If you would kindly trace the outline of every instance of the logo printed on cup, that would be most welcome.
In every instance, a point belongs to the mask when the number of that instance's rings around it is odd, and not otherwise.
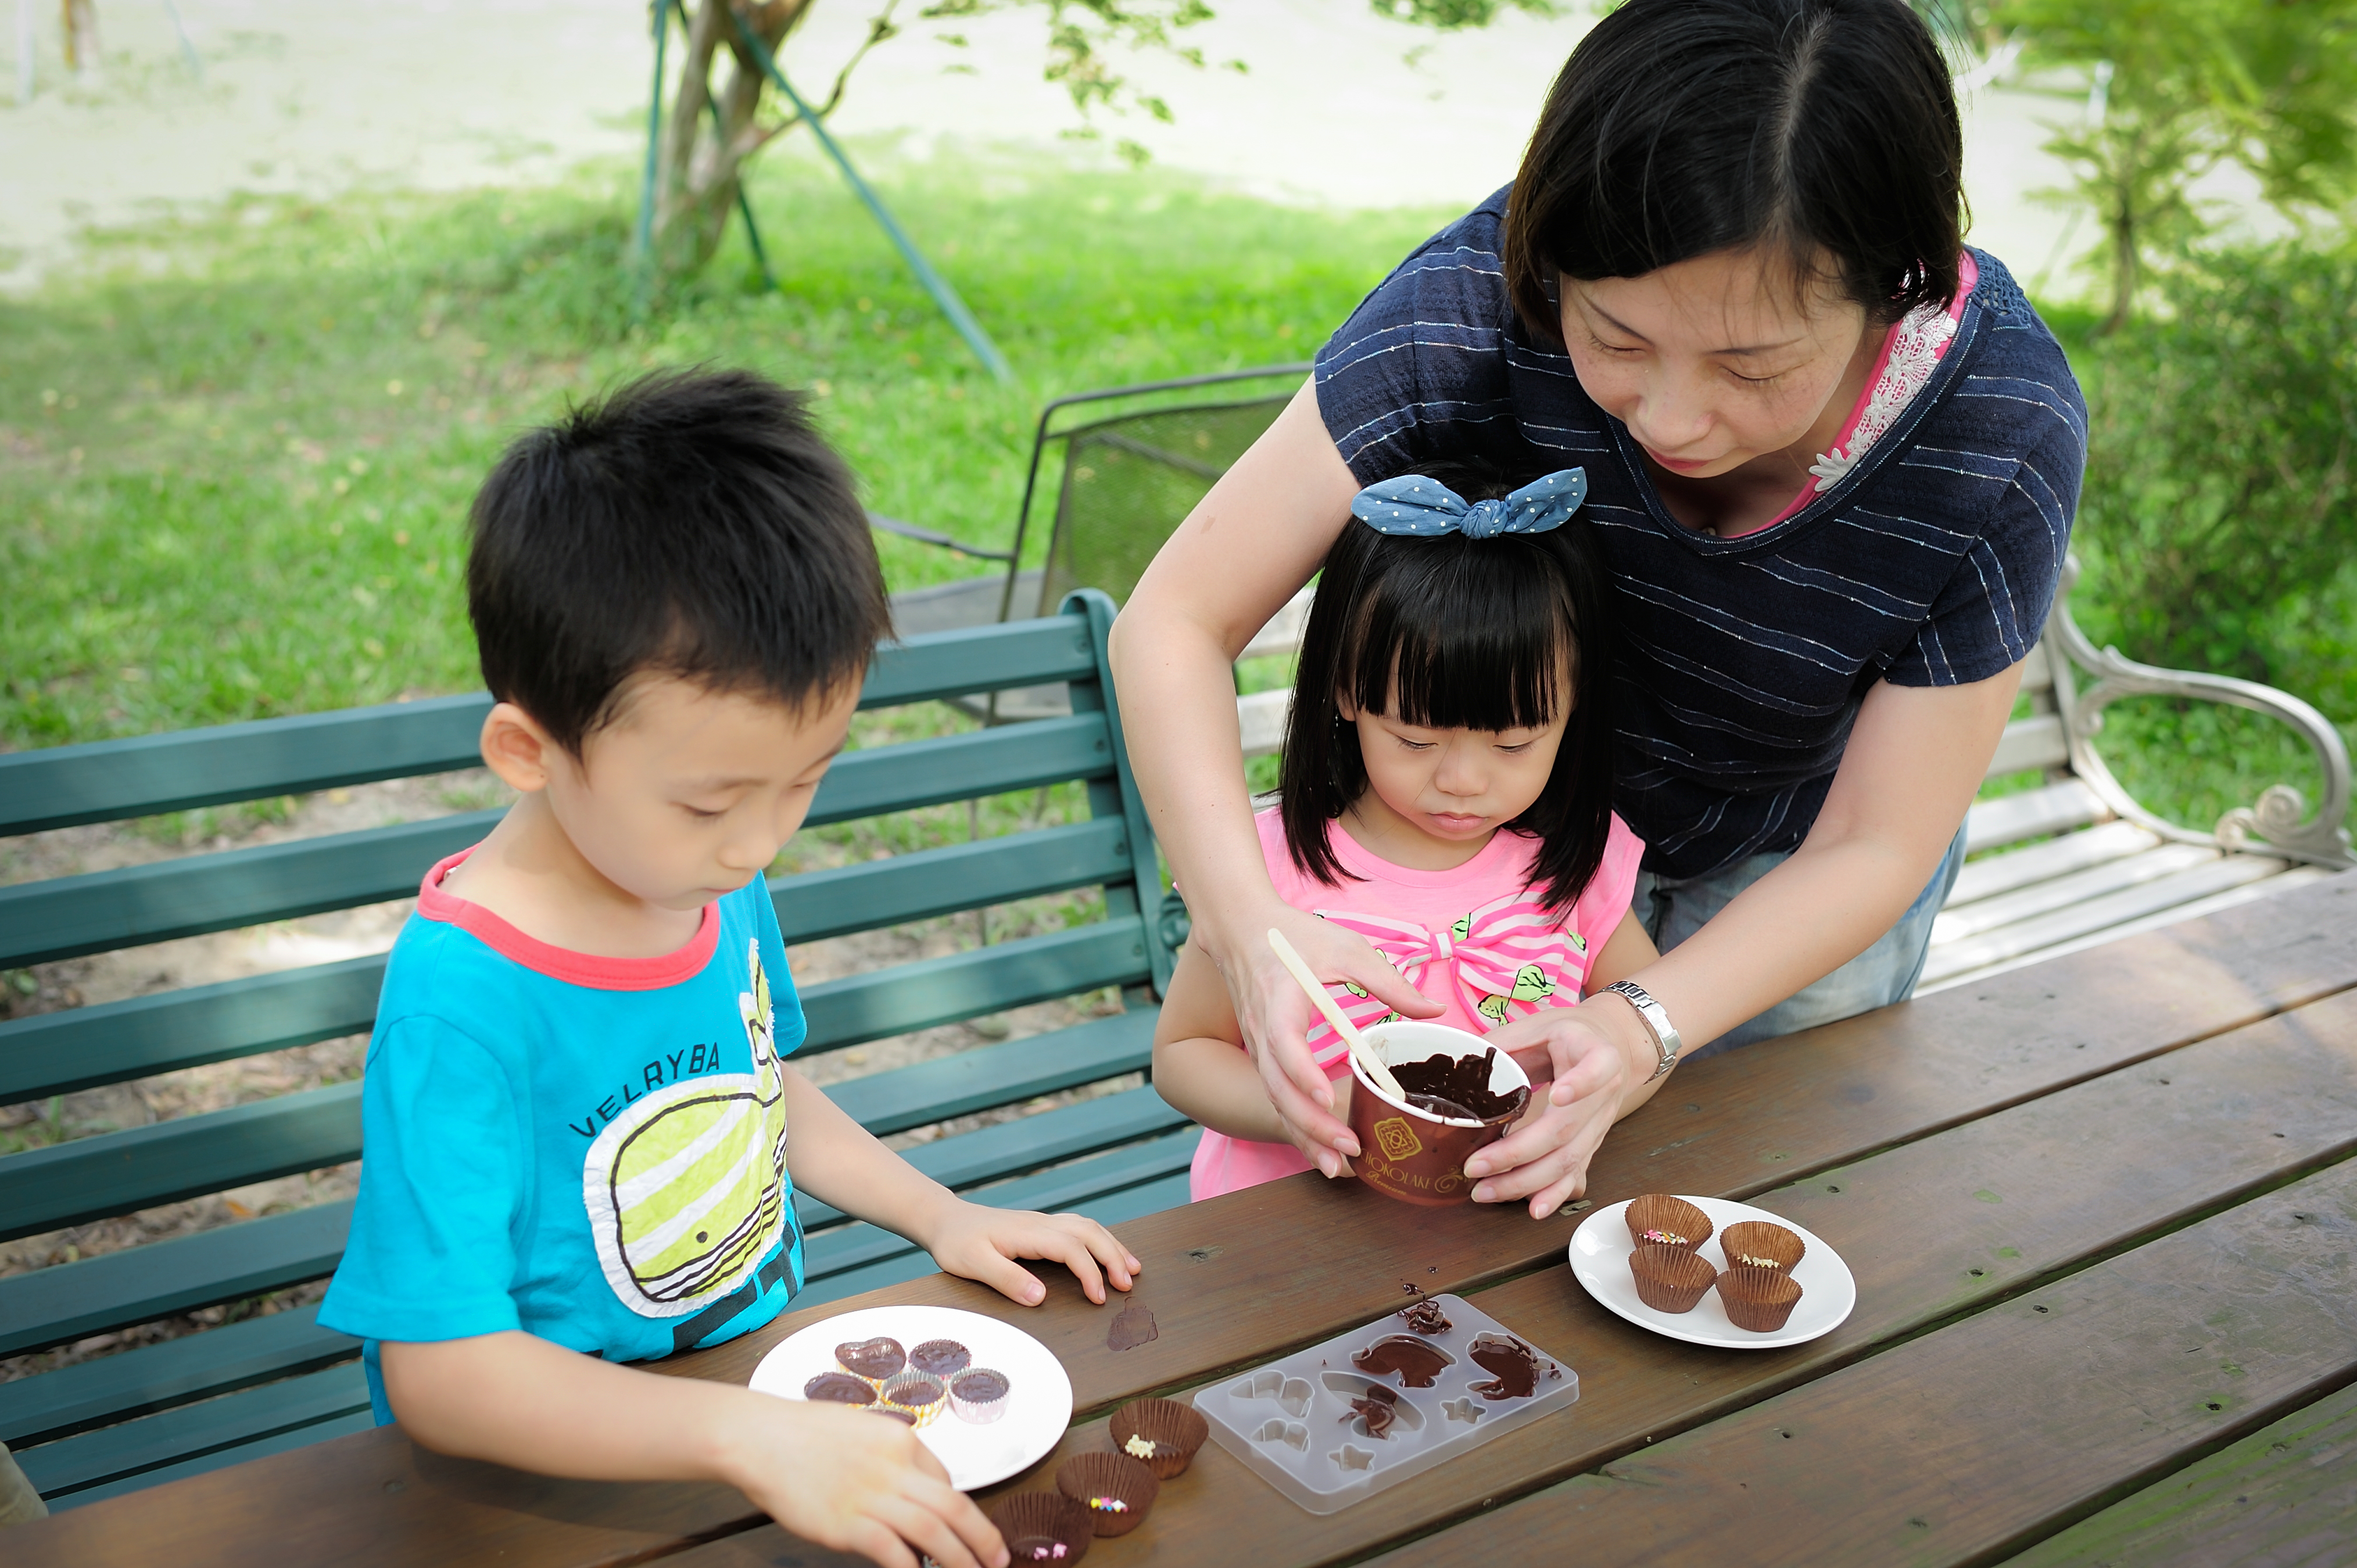
[[[1390,1118],[1377,1123],[1373,1129],[1376,1139],[1384,1155],[1394,1162],[1404,1162],[1423,1152],[1424,1144],[1405,1121],[1399,1118]]]

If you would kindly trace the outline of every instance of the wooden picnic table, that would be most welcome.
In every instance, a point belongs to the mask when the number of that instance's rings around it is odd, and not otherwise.
[[[807,1311],[663,1369],[743,1382],[765,1350],[798,1327],[857,1305],[922,1302],[990,1313],[1039,1337],[1071,1371],[1078,1413],[1060,1448],[1009,1487],[1045,1489],[1064,1456],[1111,1448],[1104,1416],[1139,1393],[1183,1391],[1394,1311],[1404,1283],[1460,1294],[1578,1372],[1579,1402],[1328,1518],[1304,1512],[1211,1444],[1130,1535],[1094,1543],[1099,1564],[1523,1561],[1864,1563],[2341,1562],[2357,1558],[2357,873],[1688,1068],[1608,1141],[1591,1176],[1598,1203],[1655,1189],[1741,1198],[1794,1219],[1837,1249],[1857,1278],[1857,1307],[1832,1335],[1785,1351],[1707,1350],[1637,1329],[1591,1302],[1564,1262],[1577,1213],[1534,1223],[1518,1209],[1413,1209],[1348,1184],[1300,1176],[1124,1225],[1159,1337],[1123,1353],[1107,1348],[1111,1308],[1092,1308],[1060,1274],[1037,1310],[941,1274]],[[727,1487],[562,1482],[427,1454],[384,1427],[91,1505],[9,1534],[11,1563],[579,1564],[652,1562],[689,1568],[844,1562],[786,1535]]]

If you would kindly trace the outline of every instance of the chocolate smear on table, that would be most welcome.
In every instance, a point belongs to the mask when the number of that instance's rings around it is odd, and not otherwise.
[[[1403,1309],[1397,1314],[1413,1331],[1423,1335],[1436,1335],[1451,1332],[1453,1326],[1439,1303],[1411,1283],[1405,1287],[1416,1299],[1412,1305]]]
[[[938,1378],[945,1378],[963,1370],[971,1364],[972,1357],[968,1348],[957,1341],[947,1339],[937,1339],[920,1343],[909,1352],[908,1362],[915,1369]]]
[[[1405,1092],[1408,1105],[1437,1117],[1485,1122],[1519,1112],[1530,1096],[1527,1086],[1518,1086],[1506,1095],[1495,1092],[1489,1088],[1495,1047],[1491,1047],[1479,1056],[1426,1058],[1421,1060],[1391,1064],[1391,1071]]]
[[[1527,1398],[1534,1392],[1541,1360],[1529,1347],[1509,1337],[1485,1334],[1477,1337],[1468,1353],[1474,1363],[1492,1374],[1492,1380],[1472,1384],[1471,1391],[1488,1401]]]
[[[829,1371],[813,1378],[805,1384],[804,1396],[809,1401],[864,1406],[874,1404],[876,1391],[863,1379],[841,1371]]]
[[[1340,1419],[1345,1422],[1359,1419],[1363,1421],[1370,1438],[1385,1439],[1397,1419],[1396,1394],[1387,1388],[1378,1385],[1369,1387],[1366,1397],[1350,1400],[1351,1411]]]
[[[1124,1306],[1112,1323],[1106,1340],[1107,1348],[1115,1352],[1124,1352],[1158,1338],[1158,1328],[1152,1312],[1143,1305],[1133,1302]]]
[[[837,1362],[848,1372],[878,1383],[899,1373],[906,1364],[905,1350],[898,1341],[888,1337],[877,1337],[862,1341],[836,1345],[834,1352]]]
[[[1433,1387],[1440,1371],[1453,1361],[1453,1358],[1420,1338],[1406,1335],[1389,1335],[1378,1339],[1352,1357],[1352,1365],[1373,1377],[1397,1375],[1405,1387],[1417,1388]]]

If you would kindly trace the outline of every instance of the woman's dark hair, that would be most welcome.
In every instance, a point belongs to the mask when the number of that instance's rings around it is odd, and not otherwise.
[[[808,420],[802,397],[754,372],[689,371],[650,374],[517,439],[500,459],[473,502],[467,588],[484,679],[493,696],[519,704],[576,757],[586,736],[612,720],[624,682],[642,670],[669,674],[720,691],[753,691],[796,708],[858,681],[889,620],[880,565],[849,471]]]
[[[1475,540],[1455,532],[1432,537],[1388,536],[1356,520],[1349,521],[1325,560],[1302,643],[1281,770],[1281,817],[1291,857],[1303,873],[1332,886],[1351,878],[1329,843],[1329,827],[1369,786],[1356,727],[1340,717],[1338,693],[1361,710],[1424,726],[1497,731],[1549,723],[1566,701],[1572,709],[1551,776],[1540,799],[1502,830],[1540,841],[1532,880],[1550,907],[1567,907],[1601,865],[1609,826],[1614,727],[1609,711],[1606,577],[1584,521],[1577,517],[1553,531]],[[1437,463],[1417,470],[1473,500],[1503,497],[1515,484],[1485,466]],[[1568,688],[1557,680],[1567,661]]]
[[[1561,335],[1555,278],[1633,277],[1712,252],[1755,247],[1783,263],[1795,287],[1831,285],[1885,324],[1924,304],[1949,305],[1957,291],[1963,220],[1961,130],[1949,72],[1929,28],[1904,0],[1632,0],[1604,16],[1578,45],[1555,81],[1511,191],[1501,256],[1511,295],[1524,323],[1551,341]]]

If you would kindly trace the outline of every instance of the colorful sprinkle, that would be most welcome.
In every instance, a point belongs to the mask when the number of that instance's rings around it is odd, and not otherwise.
[[[1649,1229],[1640,1232],[1640,1239],[1644,1242],[1683,1247],[1688,1244],[1687,1239],[1674,1232],[1658,1229]]]
[[[1151,1459],[1157,1452],[1157,1443],[1140,1434],[1133,1434],[1123,1445],[1126,1452],[1140,1459]]]
[[[1088,1500],[1088,1506],[1093,1510],[1111,1513],[1126,1513],[1131,1509],[1126,1500],[1114,1497],[1091,1497]]]
[[[1780,1266],[1774,1259],[1738,1253],[1736,1259],[1737,1263],[1744,1266],[1760,1267],[1774,1269]]]

